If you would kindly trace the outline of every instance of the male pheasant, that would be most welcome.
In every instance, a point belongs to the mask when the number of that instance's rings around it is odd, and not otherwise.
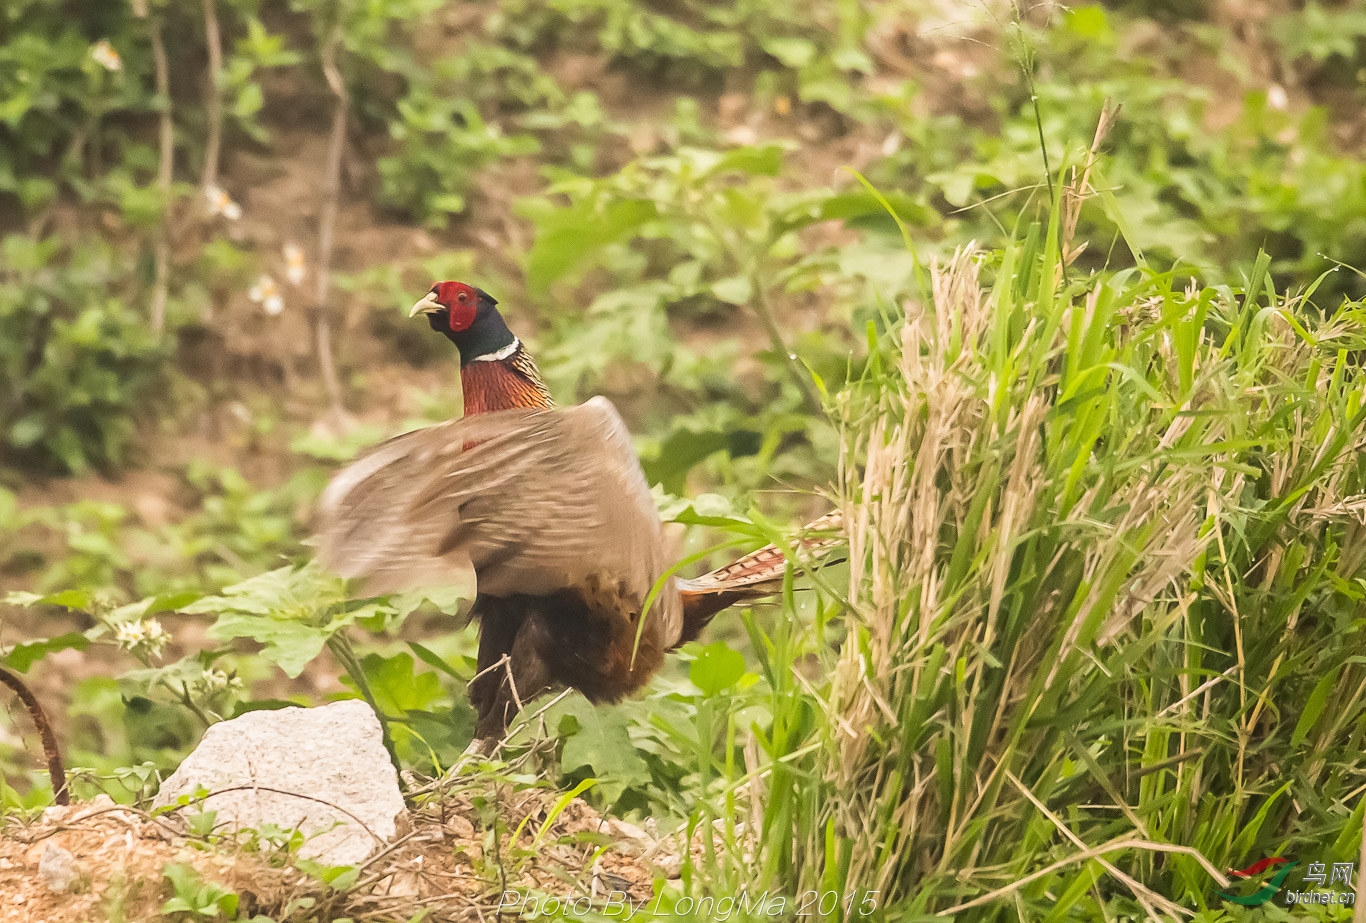
[[[593,702],[616,701],[647,683],[667,652],[696,637],[716,613],[737,602],[772,593],[786,566],[782,553],[770,545],[693,581],[666,575],[671,566],[657,510],[622,420],[608,399],[596,397],[579,406],[556,408],[533,360],[499,314],[492,296],[465,283],[446,281],[436,285],[413,309],[459,348],[465,417],[402,435],[381,443],[337,475],[322,496],[321,558],[341,575],[360,579],[366,592],[376,594],[445,583],[473,568],[478,592],[470,614],[481,623],[476,675],[469,696],[478,713],[477,736],[488,743],[501,737],[522,703],[558,684],[576,688]],[[816,536],[801,543],[810,552],[824,551],[834,540]],[[838,524],[827,516],[809,529],[829,532]],[[646,611],[646,600],[657,583],[660,589]]]

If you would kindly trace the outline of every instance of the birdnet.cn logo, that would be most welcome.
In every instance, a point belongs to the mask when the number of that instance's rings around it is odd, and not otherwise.
[[[1297,879],[1292,876],[1301,863],[1278,856],[1261,859],[1242,869],[1230,870],[1229,874],[1234,878],[1261,883],[1255,889],[1239,888],[1232,889],[1246,893],[1216,892],[1221,899],[1244,906],[1255,907],[1271,902],[1292,906],[1308,904],[1350,906],[1355,904],[1355,862],[1328,863],[1309,862]]]

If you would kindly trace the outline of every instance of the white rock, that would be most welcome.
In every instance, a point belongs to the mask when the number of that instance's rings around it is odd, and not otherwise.
[[[38,866],[39,876],[48,890],[54,893],[63,893],[69,890],[79,874],[79,870],[74,860],[73,854],[64,848],[49,840],[45,845]]]
[[[62,805],[54,804],[45,808],[40,817],[40,822],[44,824],[59,824],[65,821],[72,808],[70,805]]]
[[[158,807],[174,804],[182,795],[194,800],[198,789],[208,789],[209,797],[182,812],[216,811],[216,830],[234,830],[272,824],[285,829],[298,828],[306,838],[300,854],[329,865],[356,865],[395,837],[405,808],[393,766],[383,744],[380,724],[372,709],[362,700],[348,700],[316,708],[294,708],[252,712],[210,727],[199,745],[163,784],[153,803]]]

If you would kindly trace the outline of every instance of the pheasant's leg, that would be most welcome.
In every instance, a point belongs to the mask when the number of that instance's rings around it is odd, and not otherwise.
[[[510,658],[518,632],[525,620],[525,610],[504,600],[482,596],[477,599],[474,611],[480,619],[480,634],[477,661],[477,674],[469,685],[469,698],[477,713],[476,736],[480,738],[500,737],[511,715],[505,715],[503,704],[509,700],[507,685]]]
[[[544,629],[535,613],[531,613],[524,621],[516,636],[510,656],[510,678],[507,670],[502,671],[503,684],[499,687],[500,699],[492,711],[503,718],[498,733],[502,734],[523,705],[547,691],[551,686],[550,674],[540,651],[546,640]]]
[[[523,704],[550,688],[550,675],[539,650],[546,642],[544,627],[531,611],[536,598],[522,596],[515,600],[497,600],[486,596],[480,600],[481,634],[477,665],[480,672],[470,687],[470,699],[478,711],[477,736],[484,739],[500,738]]]

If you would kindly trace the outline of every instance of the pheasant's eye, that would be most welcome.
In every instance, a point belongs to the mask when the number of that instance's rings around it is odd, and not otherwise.
[[[460,292],[457,297],[459,301],[464,302],[468,301],[468,294],[464,292]]]

